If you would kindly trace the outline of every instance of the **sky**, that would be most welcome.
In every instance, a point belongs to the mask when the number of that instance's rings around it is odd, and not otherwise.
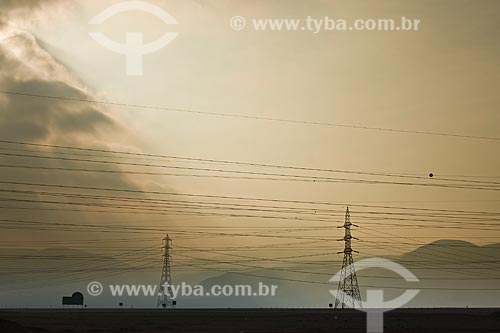
[[[404,252],[439,239],[463,240],[480,245],[498,243],[499,231],[493,227],[464,228],[470,216],[479,215],[478,223],[494,223],[500,199],[498,192],[500,108],[500,45],[498,38],[500,4],[495,0],[383,1],[221,1],[211,0],[148,1],[170,14],[179,24],[168,25],[152,14],[134,11],[121,13],[96,26],[88,24],[95,16],[118,1],[7,0],[0,3],[0,120],[1,180],[21,184],[3,183],[5,206],[0,211],[3,224],[0,241],[14,248],[44,248],[35,241],[49,243],[71,239],[97,239],[103,242],[111,233],[88,232],[88,226],[67,231],[19,227],[18,220],[85,225],[129,226],[154,226],[158,229],[144,242],[130,240],[133,246],[158,246],[165,233],[171,233],[179,246],[214,247],[270,244],[265,237],[231,237],[205,233],[216,228],[230,234],[256,226],[264,233],[279,232],[297,237],[331,236],[332,244],[323,244],[323,250],[342,251],[342,245],[334,240],[343,236],[336,226],[343,224],[345,206],[350,205],[353,222],[359,225],[360,256],[372,254],[374,249],[362,240],[397,242],[397,236],[407,244],[394,243]],[[167,192],[186,201],[175,209],[192,208],[207,196],[229,197],[228,205],[240,203],[234,197],[287,200],[289,209],[301,207],[289,201],[338,203],[322,222],[334,222],[332,230],[287,230],[304,227],[305,221],[294,219],[296,212],[268,213],[288,219],[257,218],[252,210],[244,210],[241,216],[217,215],[222,208],[210,209],[208,214],[181,214],[168,210],[154,213],[153,192]],[[315,18],[371,19],[408,17],[421,20],[419,31],[254,31],[251,26],[252,18],[304,19],[308,16]],[[89,36],[91,32],[103,32],[109,39],[122,43],[127,32],[143,32],[145,42],[153,41],[169,31],[179,34],[169,45],[143,57],[143,75],[127,76],[125,56],[108,50]],[[95,198],[96,191],[40,186],[40,183],[67,186],[129,189],[137,206],[119,214],[88,212],[109,209],[110,198]],[[229,161],[322,169],[318,171],[209,162],[205,160]],[[248,19],[245,30],[232,30],[230,21],[235,15]],[[268,173],[310,177],[305,181],[248,178],[277,178]],[[138,154],[122,160],[104,152],[112,150]],[[374,181],[409,182],[421,185],[359,183],[359,179]],[[101,164],[81,161],[89,158],[126,162]],[[68,151],[54,146],[87,148],[95,151]],[[392,247],[377,248],[376,254],[392,255]],[[164,159],[152,154],[206,160]],[[398,206],[414,215],[394,215]],[[39,191],[64,192],[58,198]],[[75,199],[68,192],[95,197]],[[164,165],[160,167],[137,166],[132,163]],[[22,157],[15,151],[43,157]],[[147,214],[139,208],[146,203],[150,205]],[[336,179],[314,181],[310,176]],[[277,255],[271,248],[261,256]],[[107,103],[89,103],[74,100],[95,100]],[[213,168],[238,172],[214,172]],[[203,199],[183,194],[204,195]],[[98,249],[84,248],[101,255]],[[229,178],[212,177],[223,174]]]

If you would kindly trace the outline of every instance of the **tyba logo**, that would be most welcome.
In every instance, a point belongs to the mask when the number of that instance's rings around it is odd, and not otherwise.
[[[125,37],[125,44],[118,43],[110,39],[100,32],[92,32],[88,34],[99,44],[112,51],[126,56],[126,74],[130,76],[141,76],[143,73],[143,56],[157,51],[172,42],[179,34],[175,32],[166,32],[158,39],[147,44],[143,43],[143,34],[140,32],[126,32]],[[132,11],[140,11],[152,14],[158,17],[167,24],[179,24],[171,15],[161,8],[146,2],[140,1],[125,1],[113,5],[107,8],[92,19],[88,24],[95,25],[99,25],[108,19],[120,13]]]

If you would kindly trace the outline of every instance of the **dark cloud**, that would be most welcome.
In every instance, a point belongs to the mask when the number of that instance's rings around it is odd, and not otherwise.
[[[15,141],[56,142],[60,144],[66,144],[89,139],[89,137],[99,139],[104,132],[108,136],[114,131],[120,131],[119,126],[98,105],[61,99],[33,97],[9,94],[0,94],[0,137]],[[33,36],[23,33],[9,40],[8,44],[0,47],[0,90],[6,92],[12,92],[81,99],[93,99],[82,84],[63,66],[42,49]],[[17,49],[16,53],[10,50]]]
[[[0,132],[3,137],[8,137],[23,141],[47,140],[50,136],[73,135],[98,135],[100,130],[111,129],[115,127],[113,120],[89,104],[53,99],[8,95],[7,99],[0,103]],[[39,80],[31,80],[29,81],[19,81],[3,82],[1,90],[53,96],[62,96],[72,98],[86,99],[90,97],[63,82],[54,82]]]

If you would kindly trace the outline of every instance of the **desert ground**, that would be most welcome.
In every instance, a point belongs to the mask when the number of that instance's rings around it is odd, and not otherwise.
[[[0,310],[0,332],[5,333],[48,332],[157,332],[212,332],[216,333],[229,332],[357,332],[366,332],[366,315],[361,312],[350,310],[308,309],[175,309],[161,310],[139,309],[102,310],[88,309],[55,309],[51,310]],[[500,310],[496,309],[402,309],[385,313],[384,332],[500,332]]]

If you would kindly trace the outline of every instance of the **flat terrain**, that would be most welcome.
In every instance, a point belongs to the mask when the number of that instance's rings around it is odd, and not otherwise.
[[[66,333],[77,332],[181,332],[186,333],[197,332],[244,332],[249,333],[268,332],[366,332],[366,315],[361,312],[349,310],[309,309],[183,309],[161,310],[139,309],[104,309],[100,310],[90,309],[60,309],[58,310],[0,310],[0,332],[18,333],[35,332],[62,332]],[[385,332],[475,332],[500,332],[500,309],[405,309],[385,313]]]

